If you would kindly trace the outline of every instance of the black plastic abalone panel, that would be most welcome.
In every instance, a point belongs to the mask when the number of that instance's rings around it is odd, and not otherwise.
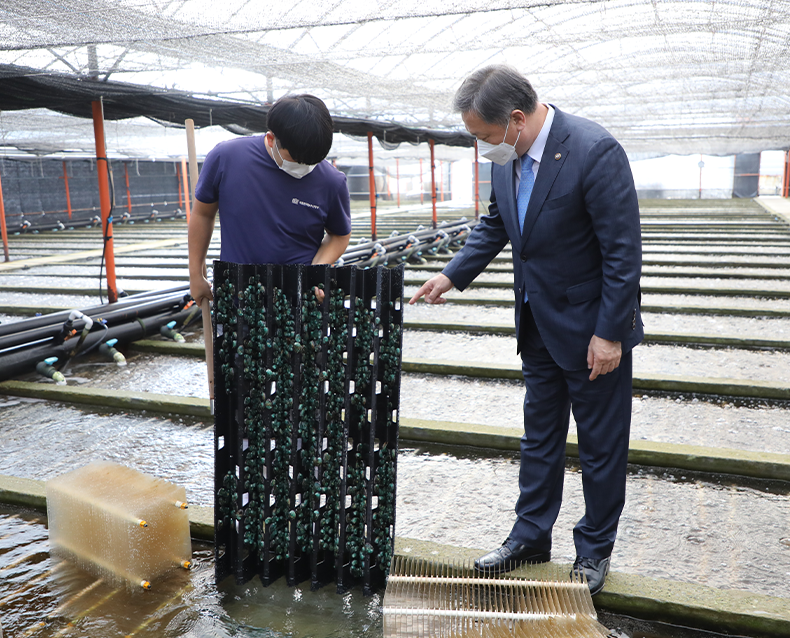
[[[243,265],[214,261],[215,466],[215,538],[217,579],[231,573],[242,583],[258,574],[265,586],[284,575],[291,585],[310,579],[313,589],[335,580],[339,592],[359,583],[367,593],[383,588],[393,552],[403,307],[403,265],[395,269],[290,265]],[[323,289],[325,299],[319,303],[314,290]]]

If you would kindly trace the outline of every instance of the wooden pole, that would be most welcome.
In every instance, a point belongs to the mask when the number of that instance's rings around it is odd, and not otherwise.
[[[70,198],[70,192],[68,180],[67,167],[66,161],[62,161],[63,171],[63,175],[65,190],[66,197],[68,218],[71,219],[72,217],[72,210]]]
[[[185,120],[187,136],[189,164],[189,175],[191,183],[190,196],[194,203],[196,185],[199,177],[198,164],[196,154],[194,127],[194,123],[192,119]]]
[[[0,179],[0,234],[2,238],[4,252],[5,262],[10,262],[8,240],[5,213],[2,191],[2,183]]]
[[[102,233],[105,249],[104,255],[108,298],[110,304],[118,301],[116,281],[113,238],[112,231],[112,219],[110,215],[111,205],[109,187],[109,165],[106,155],[103,110],[102,101],[98,100],[91,103],[92,107],[97,163],[97,169],[100,200]]]
[[[400,193],[399,170],[399,158],[396,158],[396,179],[397,201],[397,207],[400,208]]]
[[[474,188],[475,210],[475,220],[479,219],[479,165],[478,150],[477,141],[475,138],[474,147],[475,154],[474,169]]]
[[[191,210],[189,190],[189,182],[187,174],[187,158],[182,157],[181,162],[181,174],[182,180],[187,224],[189,224]]]
[[[436,192],[435,167],[435,162],[434,139],[429,140],[430,153],[431,175],[431,190],[432,212],[432,219],[433,229],[437,228]]]
[[[372,141],[373,137],[372,131],[367,133],[368,141],[369,169],[369,188],[370,198],[371,220],[371,239],[376,241],[376,190],[374,172],[373,147]]]
[[[214,374],[213,351],[213,328],[210,303],[206,298],[201,305],[204,339],[204,343],[211,414],[214,415]],[[190,178],[192,186],[191,191],[185,181],[184,191],[189,193],[194,205],[195,190],[199,175],[196,151],[194,128],[194,122],[191,118],[185,121],[187,137]],[[182,162],[182,171],[185,175],[186,164]],[[206,268],[204,263],[204,277],[206,274]]]
[[[127,210],[130,216],[132,212],[132,205],[130,191],[130,187],[128,171],[128,163],[124,161],[124,168],[126,189],[127,199]]]

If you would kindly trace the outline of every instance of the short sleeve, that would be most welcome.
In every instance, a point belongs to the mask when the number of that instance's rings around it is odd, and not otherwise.
[[[198,180],[195,191],[195,198],[204,203],[216,203],[219,199],[219,186],[221,179],[221,172],[220,167],[221,161],[221,154],[219,145],[213,148],[207,155],[203,164]]]
[[[326,230],[335,235],[344,236],[350,234],[351,230],[350,209],[350,197],[347,185],[346,176],[341,172],[337,170],[337,180],[334,195],[328,203],[328,210],[325,225]]]

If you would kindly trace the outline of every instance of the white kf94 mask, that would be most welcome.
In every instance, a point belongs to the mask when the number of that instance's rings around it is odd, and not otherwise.
[[[282,163],[279,167],[289,175],[297,179],[300,179],[311,172],[315,167],[317,165],[311,165],[303,164],[287,160],[284,159],[281,154],[277,145],[277,141],[275,137],[274,143],[274,147],[277,151]]]
[[[508,121],[504,138],[502,143],[496,145],[485,142],[478,139],[477,141],[478,151],[482,156],[499,165],[503,165],[509,162],[516,155],[515,144],[511,145],[505,142],[509,125]],[[520,131],[519,131],[516,142],[517,143],[520,136]]]

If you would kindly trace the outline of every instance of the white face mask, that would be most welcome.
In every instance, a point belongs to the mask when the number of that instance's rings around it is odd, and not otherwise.
[[[280,157],[282,163],[278,166],[289,175],[297,179],[300,179],[311,172],[315,167],[317,165],[311,165],[303,164],[287,160],[283,158],[277,146],[277,141],[275,137],[274,143],[274,147]]]
[[[478,151],[482,156],[499,165],[503,165],[509,162],[516,154],[515,145],[507,144],[504,140],[507,136],[507,132],[509,128],[509,120],[506,128],[505,135],[502,143],[496,145],[477,139]],[[520,134],[519,130],[516,142],[517,145]]]

